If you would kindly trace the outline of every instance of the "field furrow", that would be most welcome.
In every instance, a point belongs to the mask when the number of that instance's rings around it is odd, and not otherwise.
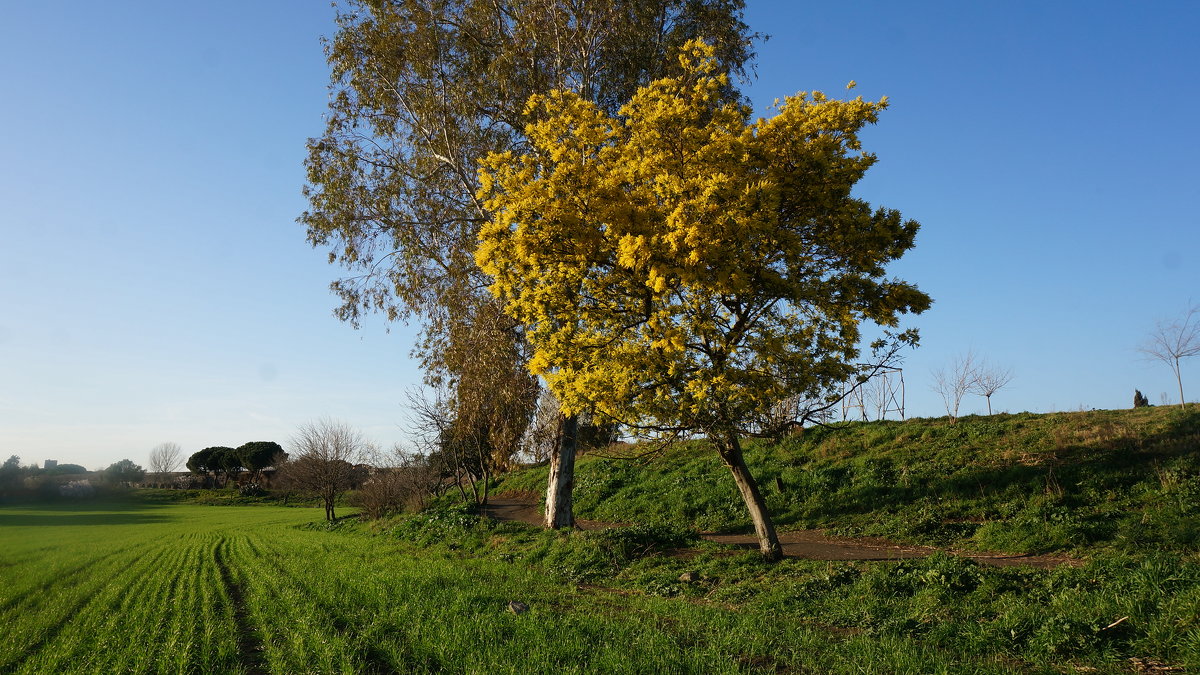
[[[127,611],[143,603],[155,585],[150,571],[173,552],[167,546],[147,544],[101,588],[82,600],[67,617],[43,637],[43,642],[32,651],[35,657],[20,665],[19,672],[42,673],[82,668],[96,672],[105,671],[104,664],[114,656],[132,648],[143,648],[147,646],[134,639],[137,625],[127,620]]]
[[[86,566],[87,574],[78,573],[56,585],[52,584],[39,593],[32,594],[23,602],[0,614],[0,620],[6,627],[3,640],[0,644],[0,671],[15,667],[56,639],[57,635],[78,618],[79,614],[105,590],[114,584],[121,585],[127,569],[137,555],[136,547],[129,547],[119,553],[103,555],[94,565]]]

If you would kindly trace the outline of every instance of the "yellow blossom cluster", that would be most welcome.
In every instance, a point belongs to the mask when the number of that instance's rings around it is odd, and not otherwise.
[[[710,46],[690,41],[680,55],[683,74],[646,85],[613,117],[571,91],[555,91],[529,99],[528,153],[493,153],[482,162],[480,197],[493,218],[482,228],[476,258],[509,313],[527,326],[533,356],[528,368],[544,377],[567,411],[596,410],[623,421],[650,420],[666,425],[730,427],[788,395],[816,393],[853,372],[861,320],[894,326],[899,313],[926,309],[930,299],[908,282],[884,278],[884,266],[912,247],[918,224],[852,197],[851,188],[876,159],[861,150],[857,132],[887,106],[886,101],[832,100],[818,92],[785,98],[770,118],[751,121],[749,109],[728,97],[728,77],[718,71]]]

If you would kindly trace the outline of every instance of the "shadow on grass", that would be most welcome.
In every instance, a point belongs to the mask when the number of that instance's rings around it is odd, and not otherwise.
[[[884,479],[859,482],[863,468],[842,466],[820,468],[839,491],[837,500],[829,500],[818,513],[830,516],[851,513],[869,513],[926,499],[965,500],[996,498],[1028,498],[1038,494],[1055,493],[1063,505],[1080,506],[1096,498],[1098,493],[1127,489],[1136,484],[1156,480],[1161,465],[1175,461],[1194,469],[1200,467],[1200,412],[1175,415],[1163,432],[1142,436],[1123,430],[1098,440],[1063,439],[1049,448],[1041,448],[1030,463],[1015,461],[1006,464],[923,467],[909,467],[917,470],[910,485],[896,485],[897,460],[877,461],[876,467],[883,467]],[[1093,494],[1083,494],[1086,486]]]
[[[0,527],[23,527],[149,524],[171,521],[172,517],[161,512],[161,506],[133,501],[99,501],[95,502],[57,503],[29,503],[0,507]]]

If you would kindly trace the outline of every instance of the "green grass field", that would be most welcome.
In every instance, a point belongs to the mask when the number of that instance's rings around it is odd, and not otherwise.
[[[768,565],[752,552],[734,552],[696,540],[694,528],[732,530],[747,524],[728,475],[702,443],[684,444],[647,463],[590,455],[579,462],[578,513],[583,517],[640,523],[639,527],[564,534],[477,518],[466,508],[452,506],[368,524],[350,520],[326,528],[318,508],[287,508],[226,494],[142,491],[125,503],[0,506],[0,673],[170,672],[175,673],[433,673],[691,673],[780,672],[824,673],[1175,672],[1200,666],[1200,412],[1144,409],[1039,415],[861,424],[749,447],[750,461],[783,527],[818,526],[945,546],[1073,554],[1081,567],[995,569],[947,554],[914,561],[827,562],[791,559]],[[536,468],[504,477],[500,490],[538,491],[545,470]],[[526,614],[508,612],[511,599],[529,604]]]
[[[1078,571],[986,570],[968,561],[947,556],[906,563],[827,563],[798,560],[767,566],[754,555],[702,551],[693,558],[613,556],[614,546],[636,535],[544,533],[517,523],[498,524],[435,514],[402,527],[407,533],[350,522],[331,529],[315,524],[319,510],[258,506],[215,506],[144,504],[0,508],[0,673],[168,672],[322,673],[389,672],[528,673],[532,672],[697,673],[750,672],[882,673],[1061,672],[1081,663],[1100,672],[1130,672],[1130,654],[1192,665],[1200,651],[1200,577],[1194,564],[1181,571],[1176,560],[1100,562]],[[580,584],[564,566],[606,550],[610,573]],[[675,580],[681,569],[698,570],[702,579],[682,586]],[[530,611],[519,615],[507,611],[509,600],[526,602]],[[1102,628],[1123,612],[1133,617],[1111,631]],[[414,545],[415,531],[431,539]]]
[[[720,604],[615,592],[565,583],[537,566],[455,555],[443,549],[426,552],[390,537],[369,535],[352,526],[343,532],[301,526],[320,512],[272,507],[210,507],[183,505],[110,505],[100,507],[0,508],[0,623],[0,671],[21,673],[172,672],[322,673],[331,672],[594,672],[695,673],[769,671],[808,664],[822,672],[863,672],[860,662],[892,672],[1003,672],[1003,663],[964,659],[912,640],[837,633],[807,617],[769,616]],[[506,611],[509,599],[528,603],[530,611],[519,615]]]

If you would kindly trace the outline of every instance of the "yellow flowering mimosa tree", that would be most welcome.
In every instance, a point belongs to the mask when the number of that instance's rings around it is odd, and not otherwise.
[[[639,90],[614,118],[571,91],[556,91],[529,99],[528,153],[494,153],[481,162],[481,196],[493,218],[482,228],[475,260],[493,281],[491,289],[512,316],[526,325],[532,350],[529,369],[544,378],[567,413],[594,411],[638,430],[705,432],[732,473],[768,559],[780,557],[779,543],[762,495],[745,462],[740,441],[747,423],[789,396],[823,396],[859,372],[860,322],[895,327],[900,313],[924,311],[931,299],[912,284],[885,277],[885,265],[912,247],[919,224],[851,196],[851,188],[876,159],[861,149],[857,133],[886,107],[886,101],[832,100],[819,93],[800,94],[778,103],[773,117],[751,121],[748,107],[728,100],[727,74],[719,72],[708,45],[691,41],[680,55],[684,75],[655,81]],[[915,344],[916,333],[908,330],[896,339]]]

